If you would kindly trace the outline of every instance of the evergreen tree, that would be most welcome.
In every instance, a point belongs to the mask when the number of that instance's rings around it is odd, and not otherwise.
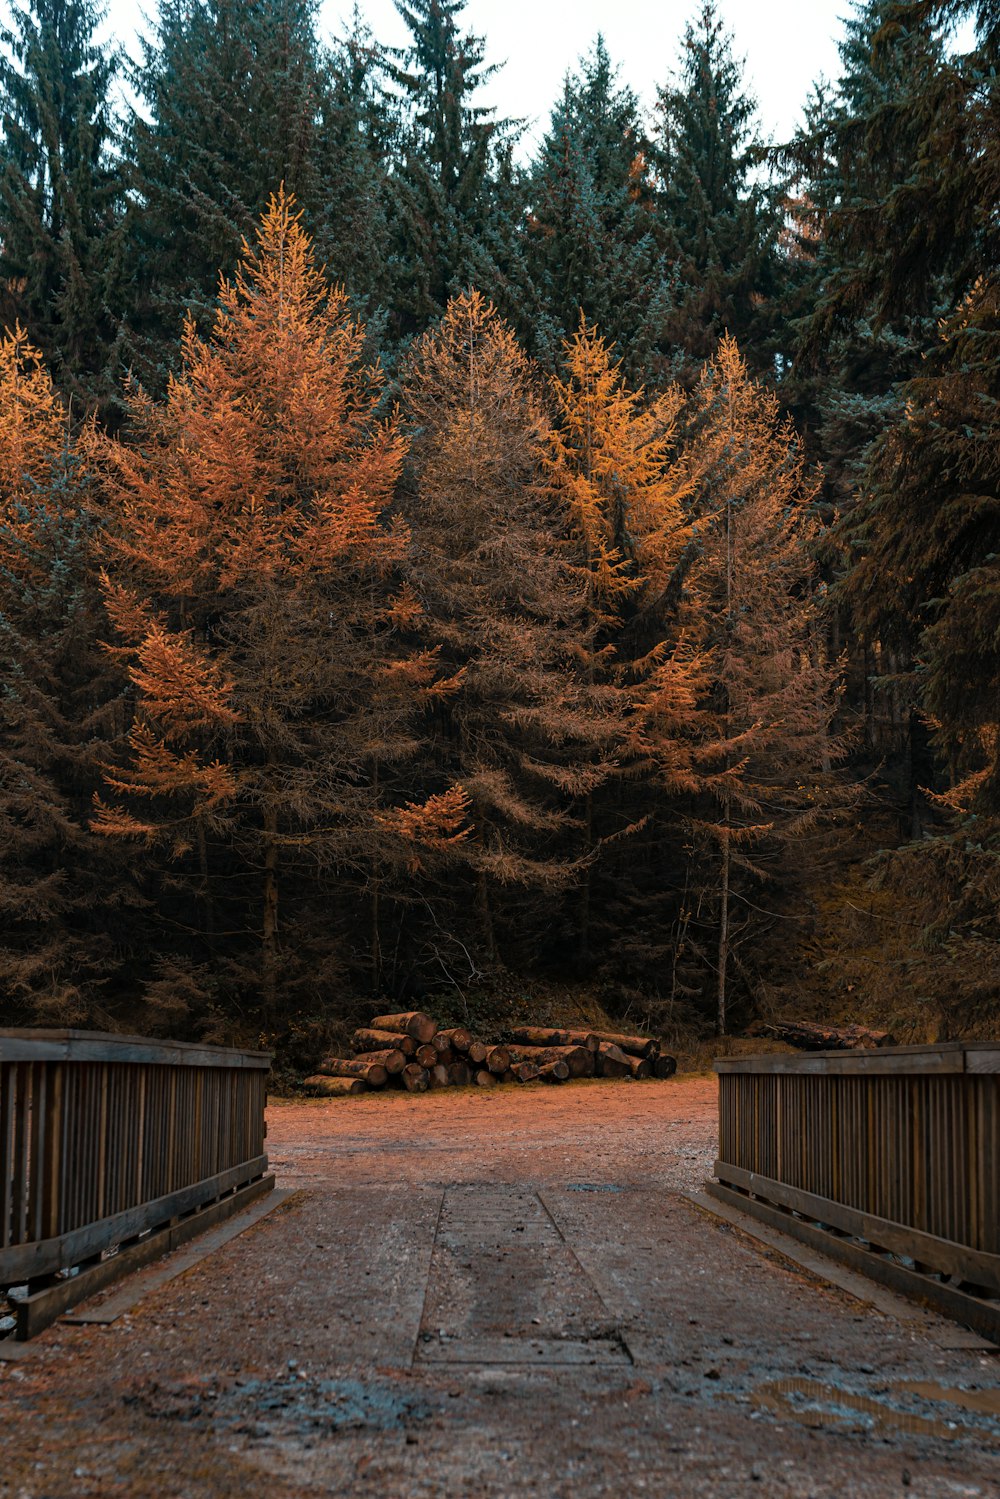
[[[859,631],[872,747],[893,754],[910,832],[918,834],[927,818],[923,788],[933,784],[934,769],[921,702],[920,639],[951,583],[970,569],[975,525],[954,521],[958,511],[934,477],[933,425],[912,420],[912,407],[943,377],[953,403],[957,389],[989,388],[988,362],[974,361],[971,382],[948,363],[971,344],[961,333],[963,303],[980,275],[991,276],[998,250],[986,205],[996,184],[996,87],[987,50],[978,47],[969,57],[948,57],[945,41],[949,7],[874,1],[857,7],[843,51],[847,68],[831,120],[820,289],[816,311],[805,332],[801,363],[827,376],[830,389],[819,397],[821,453],[830,463],[842,517],[838,531],[849,565],[844,592]],[[926,454],[931,472],[919,479],[912,466],[918,452]],[[979,427],[978,401],[965,412],[967,433]],[[950,332],[941,348],[937,322],[944,316]],[[977,315],[989,306],[989,295],[974,298]],[[905,452],[911,471],[905,486],[900,458]],[[895,577],[899,591],[886,591],[884,577]]]
[[[379,769],[412,751],[408,726],[435,671],[425,654],[406,660],[398,650],[393,574],[405,555],[406,533],[386,521],[405,447],[397,425],[377,419],[381,384],[363,362],[364,331],[348,315],[343,292],[328,293],[290,199],[274,198],[232,282],[223,282],[213,332],[202,340],[189,318],[184,331],[182,368],[160,403],[132,388],[129,444],[95,438],[93,457],[110,515],[106,601],[137,702],[127,762],[106,777],[113,800],[99,802],[93,826],[107,837],[146,841],[171,863],[160,900],[183,901],[177,915],[198,940],[194,949],[237,1003],[260,1002],[269,1021],[291,994],[318,994],[347,959],[337,942],[354,924],[345,908],[340,933],[330,919],[326,873],[335,869],[342,904],[387,860],[408,861],[419,839],[448,837],[464,806],[460,794],[393,819]]]
[[[315,0],[164,0],[153,35],[143,41],[142,59],[131,81],[144,106],[133,115],[129,144],[135,201],[130,224],[131,275],[134,299],[132,364],[151,388],[160,389],[176,350],[175,330],[185,309],[210,322],[221,272],[232,275],[242,245],[279,183],[297,196],[311,225],[321,219],[325,192],[317,148],[323,86],[314,27]]]
[[[393,173],[393,217],[394,333],[405,340],[443,314],[449,298],[475,283],[492,283],[492,267],[484,246],[491,201],[491,181],[498,153],[512,129],[512,122],[495,119],[493,110],[475,101],[477,92],[497,70],[484,64],[484,39],[459,29],[466,0],[396,0],[396,7],[411,32],[411,44],[396,53],[391,76],[401,94],[404,112],[400,156]]]
[[[531,175],[527,244],[528,266],[537,301],[522,310],[528,344],[550,367],[558,364],[563,341],[575,332],[582,311],[618,349],[627,371],[642,376],[648,351],[649,310],[662,273],[653,217],[653,183],[638,101],[633,91],[619,82],[602,36],[598,37],[591,54],[582,60],[579,75],[568,77]]]
[[[89,407],[105,402],[118,381],[115,346],[120,315],[123,193],[121,172],[115,154],[117,127],[112,99],[118,71],[118,55],[96,38],[104,16],[93,0],[33,0],[33,4],[12,7],[12,25],[0,30],[0,327],[20,322],[41,350],[60,388]]]
[[[3,918],[0,946],[0,997],[5,1018],[57,1025],[107,1018],[110,1002],[101,993],[117,966],[114,943],[121,938],[121,909],[131,898],[121,865],[106,856],[85,828],[88,803],[111,732],[107,670],[99,645],[100,599],[91,557],[96,523],[80,461],[70,441],[67,417],[36,350],[18,328],[0,340],[0,839],[0,908]]]
[[[461,849],[476,921],[467,938],[481,962],[530,957],[541,935],[552,941],[552,897],[576,881],[582,860],[575,833],[585,796],[608,774],[615,733],[613,716],[579,667],[579,631],[586,628],[580,584],[565,562],[559,539],[560,515],[539,483],[546,423],[531,367],[510,331],[475,291],[453,300],[443,321],[418,342],[404,370],[404,409],[414,425],[414,489],[404,505],[413,536],[412,583],[423,612],[420,636],[437,650],[444,676],[454,689],[438,701],[429,727],[427,747],[434,776],[459,782],[468,795],[474,834]]]
[[[762,181],[764,154],[755,122],[756,104],[743,88],[742,73],[714,1],[707,0],[684,35],[682,63],[677,78],[658,95],[656,167],[661,179],[660,205],[670,269],[654,308],[660,369],[690,385],[696,381],[699,363],[710,356],[724,333],[734,337],[753,368],[767,373],[774,365],[776,300],[782,283],[778,242],[783,223],[783,189]]]
[[[388,166],[397,145],[398,119],[382,84],[388,60],[356,10],[350,30],[335,43],[324,63],[325,83],[320,99],[316,166],[321,185],[317,195],[313,226],[317,255],[331,281],[344,287],[364,318],[382,323],[392,290],[387,264],[390,251]]]
[[[601,848],[617,849],[651,814],[648,779],[642,780],[638,806],[621,796],[620,779],[626,768],[635,776],[640,766],[671,793],[688,784],[683,767],[690,764],[688,714],[695,661],[683,651],[682,632],[668,597],[687,539],[682,503],[686,480],[670,456],[677,401],[666,397],[647,407],[629,386],[599,332],[582,319],[576,335],[565,344],[565,371],[552,382],[556,421],[548,438],[545,464],[548,484],[567,531],[567,555],[582,593],[583,611],[576,648],[589,689],[613,729],[612,753],[595,754],[583,806],[582,850],[583,866],[578,915],[578,953],[587,960],[594,946],[591,866]],[[608,947],[616,918],[628,919],[609,892],[601,924],[601,948]],[[616,880],[629,880],[623,862],[609,856]]]
[[[696,877],[706,882],[717,924],[713,959],[717,1030],[722,1034],[729,1024],[731,966],[740,946],[755,933],[761,903],[745,895],[747,885],[773,884],[782,873],[782,856],[844,799],[830,773],[843,748],[831,733],[841,663],[829,658],[814,556],[816,482],[806,471],[801,450],[789,425],[780,421],[777,400],[749,377],[734,341],[726,339],[703,374],[685,432],[693,491],[690,502],[698,542],[691,586],[698,600],[694,616],[704,660],[705,735],[694,759],[701,774],[701,797],[690,817],[698,861],[708,859]]]

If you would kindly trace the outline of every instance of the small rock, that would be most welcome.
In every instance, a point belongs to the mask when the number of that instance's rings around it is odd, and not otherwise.
[[[720,1371],[716,1368],[708,1368],[704,1374],[704,1378],[715,1381],[717,1381],[721,1378]]]

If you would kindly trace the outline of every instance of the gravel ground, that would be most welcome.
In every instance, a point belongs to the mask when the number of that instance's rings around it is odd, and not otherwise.
[[[701,1079],[638,1084],[603,1083],[272,1104],[268,1140],[280,1185],[299,1189],[283,1206],[108,1327],[58,1325],[44,1333],[25,1360],[0,1364],[0,1493],[23,1499],[170,1498],[339,1495],[499,1499],[524,1493],[579,1499],[636,1492],[679,1499],[793,1496],[809,1499],[1000,1496],[999,1362],[978,1350],[948,1348],[950,1326],[929,1315],[888,1316],[819,1281],[680,1196],[710,1175],[715,1143],[715,1084]]]

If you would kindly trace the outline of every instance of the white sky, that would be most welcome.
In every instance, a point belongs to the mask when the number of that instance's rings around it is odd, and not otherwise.
[[[598,32],[603,32],[612,59],[621,66],[621,76],[648,106],[677,63],[684,26],[700,7],[700,0],[535,0],[467,0],[468,28],[487,38],[487,60],[506,64],[490,85],[488,101],[502,113],[527,119],[532,136],[543,134],[567,69],[574,70],[581,54],[587,52]],[[734,37],[735,56],[746,59],[748,85],[757,98],[763,131],[778,140],[792,135],[811,85],[821,73],[832,79],[840,73],[836,43],[842,34],[841,18],[851,12],[850,0],[719,0],[720,13]],[[361,0],[360,8],[378,39],[394,44],[406,41],[407,31],[391,0]],[[350,21],[352,0],[322,0],[323,31],[337,33]]]
[[[563,78],[602,30],[613,60],[621,65],[622,75],[648,106],[675,66],[684,25],[700,5],[698,0],[533,0],[467,0],[467,27],[486,37],[488,60],[506,64],[483,97],[503,114],[527,119],[530,137],[537,139],[544,131]],[[843,32],[841,18],[850,11],[850,0],[720,0],[720,10],[734,36],[736,56],[747,59],[747,83],[758,100],[763,131],[778,140],[790,137],[811,85],[821,73],[833,79],[839,70],[836,42]],[[136,32],[144,30],[143,15],[155,11],[156,0],[108,0],[108,26],[131,52]],[[361,0],[360,8],[378,39],[393,45],[405,42],[408,33],[391,0]],[[352,14],[353,0],[321,0],[321,34],[327,38],[344,30]]]

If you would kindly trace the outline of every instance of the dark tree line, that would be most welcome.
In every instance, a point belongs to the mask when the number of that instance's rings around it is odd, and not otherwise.
[[[905,904],[944,983],[981,1000],[997,955],[1000,652],[997,235],[1000,30],[992,6],[967,0],[854,0],[836,81],[816,85],[794,141],[765,144],[732,44],[710,2],[696,11],[648,118],[599,39],[566,80],[535,158],[525,161],[518,126],[482,106],[486,42],[466,30],[463,0],[400,0],[409,45],[385,49],[360,18],[333,44],[319,38],[312,0],[164,0],[134,67],[101,43],[101,12],[88,0],[13,5],[0,61],[0,662],[0,889],[6,917],[0,988],[10,1015],[239,1028],[347,1004],[352,993],[470,986],[501,970],[609,980],[656,1016],[702,1024],[748,1019],[766,999],[781,923],[801,923],[858,850],[858,806],[879,809],[867,878]],[[976,43],[956,53],[951,27],[971,18]]]

